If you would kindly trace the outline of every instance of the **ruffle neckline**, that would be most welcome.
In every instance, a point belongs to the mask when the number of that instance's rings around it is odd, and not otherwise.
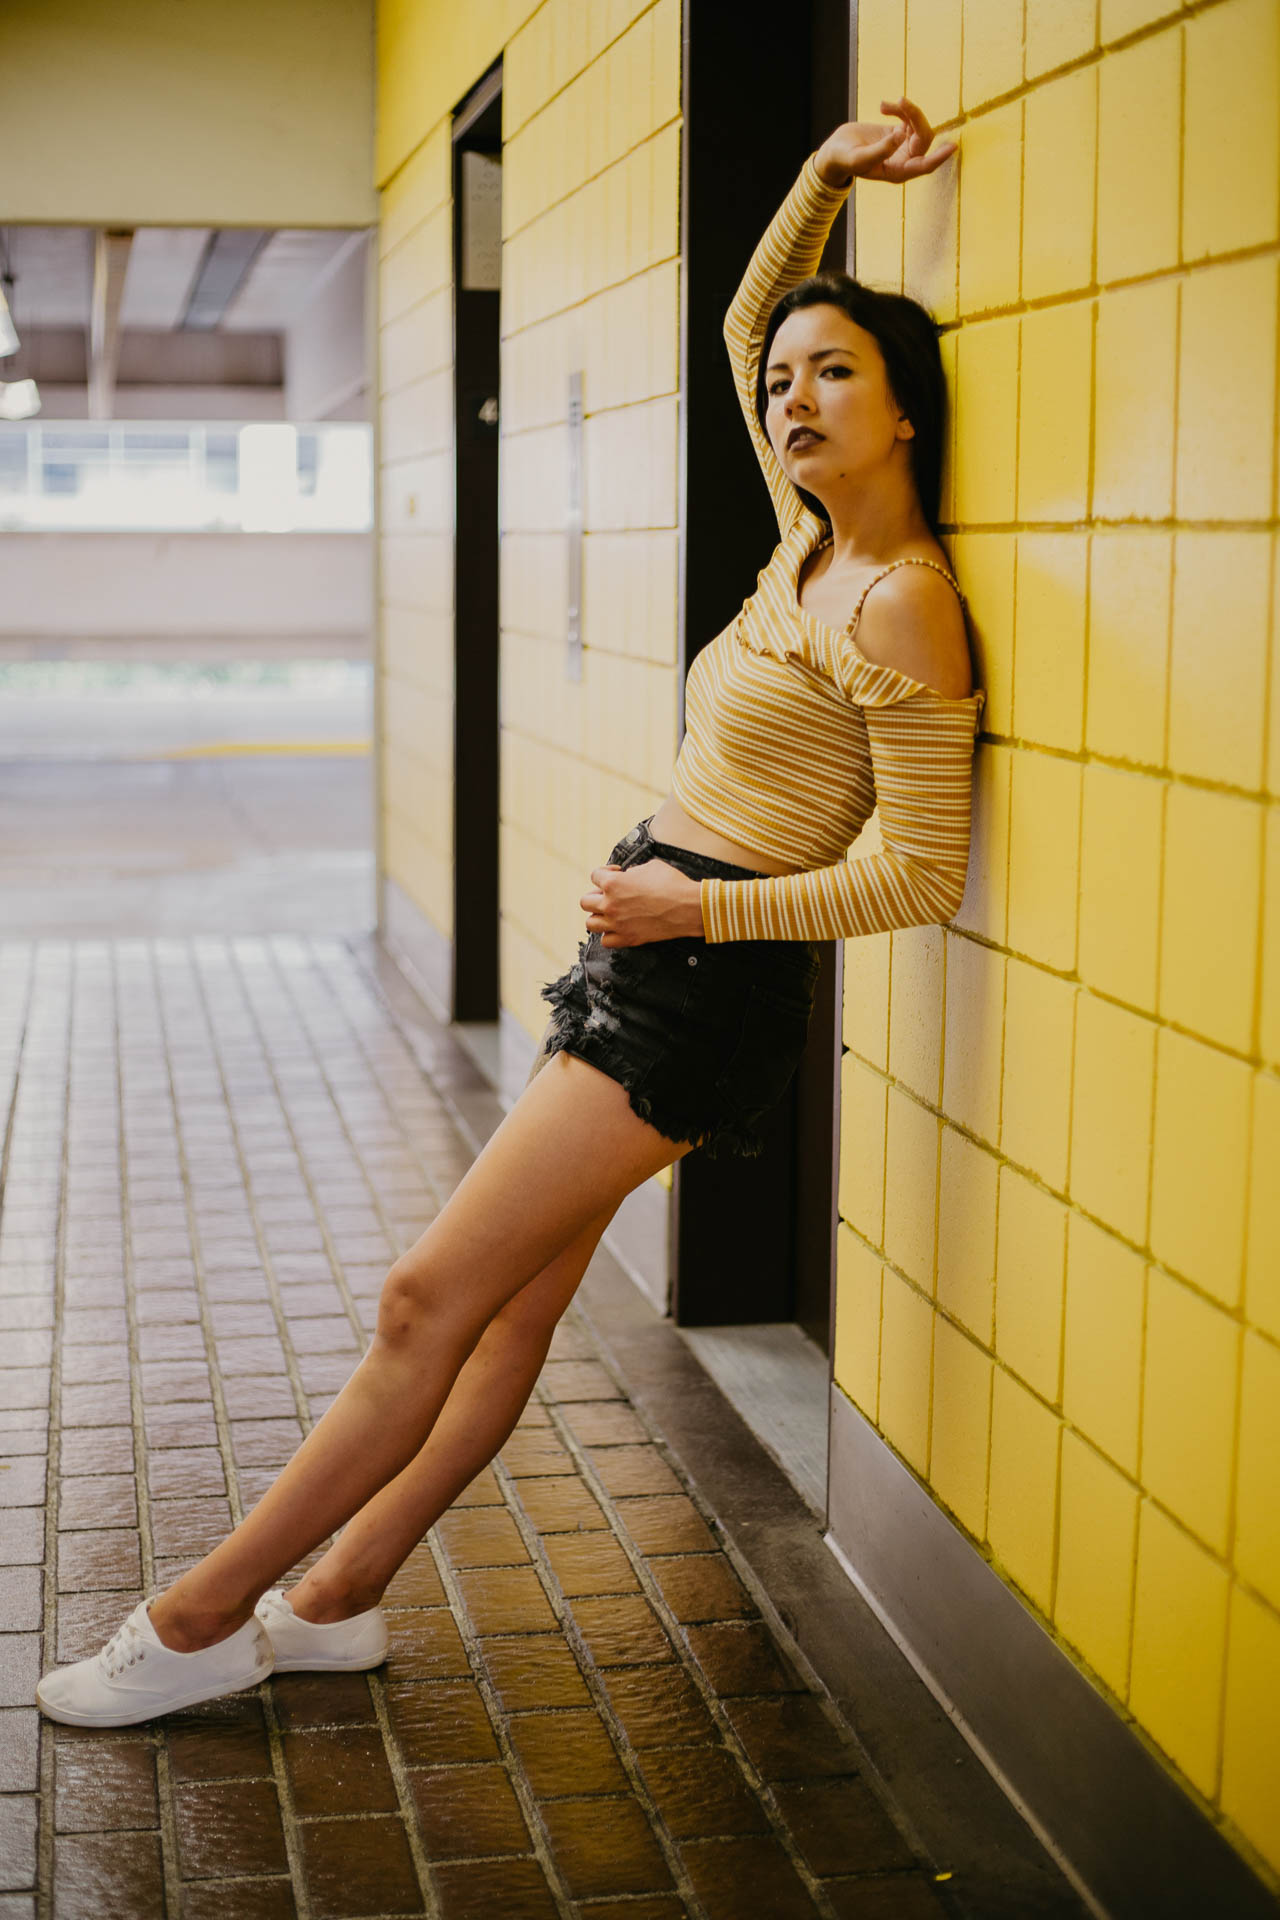
[[[806,507],[782,542],[772,563],[760,579],[760,589],[748,599],[734,625],[735,638],[749,651],[774,657],[816,673],[828,680],[852,703],[861,706],[886,706],[921,694],[945,707],[973,707],[979,711],[985,700],[985,690],[975,688],[969,695],[952,698],[892,666],[871,661],[861,650],[850,628],[834,629],[806,610],[799,601],[799,575],[806,561],[831,539],[824,523]],[[752,615],[775,566],[784,606],[799,624],[805,644],[774,644],[772,634],[756,632]]]

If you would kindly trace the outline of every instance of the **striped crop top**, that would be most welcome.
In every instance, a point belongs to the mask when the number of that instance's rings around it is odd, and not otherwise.
[[[861,652],[853,635],[869,588],[897,566],[920,563],[952,577],[930,559],[897,559],[868,582],[845,629],[830,628],[800,607],[797,590],[803,564],[830,538],[826,523],[807,508],[783,470],[755,413],[757,370],[769,313],[782,294],[817,268],[825,238],[846,192],[823,184],[811,157],[758,247],[726,317],[725,334],[740,404],[777,512],[781,540],[737,618],[696,657],[687,679],[685,736],[673,775],[673,793],[690,817],[718,833],[798,869],[780,876],[747,881],[702,880],[701,903],[707,941],[753,938],[822,940],[949,920],[961,904],[968,861],[972,756],[983,691],[952,699],[890,666],[875,664]],[[851,861],[844,856],[878,805],[882,849]]]

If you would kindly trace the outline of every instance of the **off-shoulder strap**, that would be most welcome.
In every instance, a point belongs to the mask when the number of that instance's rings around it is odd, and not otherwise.
[[[873,577],[863,590],[845,630],[846,635],[853,635],[867,594],[878,581],[900,566],[911,564],[917,564],[929,567],[941,574],[955,590],[962,605],[967,607],[967,601],[953,576],[944,568],[932,560],[917,556],[907,556],[889,564]]]

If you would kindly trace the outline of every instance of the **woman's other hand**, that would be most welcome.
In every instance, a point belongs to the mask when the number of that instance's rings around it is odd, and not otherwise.
[[[930,153],[934,133],[926,117],[916,104],[903,96],[896,101],[885,99],[881,102],[882,111],[897,116],[904,124],[886,129],[880,122],[851,122],[836,128],[814,155],[819,176],[832,188],[846,188],[855,177],[899,184],[936,169],[958,149],[958,141],[946,139]]]
[[[587,929],[602,934],[601,945],[607,948],[634,946],[661,940],[704,933],[699,883],[663,861],[652,859],[635,868],[599,867],[591,871],[592,889],[582,896],[580,904],[587,914]]]

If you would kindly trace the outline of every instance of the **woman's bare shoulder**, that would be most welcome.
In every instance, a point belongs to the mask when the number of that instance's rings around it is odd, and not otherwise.
[[[854,632],[858,649],[875,664],[888,666],[928,686],[947,698],[965,698],[972,690],[972,671],[964,610],[956,590],[939,569],[941,562],[931,566],[917,564],[896,566],[868,591]]]

